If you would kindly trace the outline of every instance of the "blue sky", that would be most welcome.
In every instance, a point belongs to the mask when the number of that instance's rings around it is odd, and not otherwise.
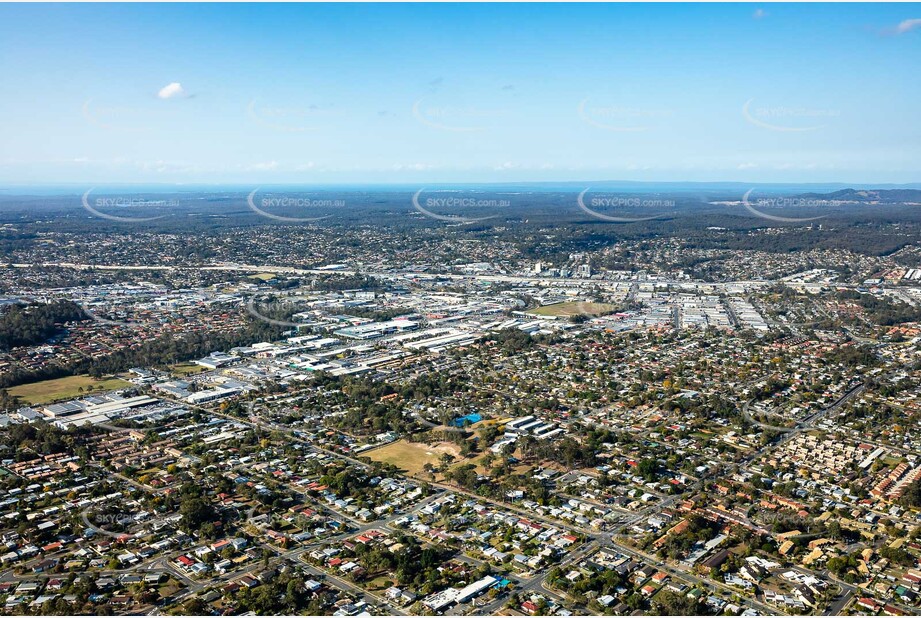
[[[116,5],[6,5],[0,6],[0,183],[291,183],[470,182],[599,180],[899,183],[921,181],[921,7],[917,4],[564,4]]]

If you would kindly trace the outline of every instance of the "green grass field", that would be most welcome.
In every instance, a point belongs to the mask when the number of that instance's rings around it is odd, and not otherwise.
[[[204,367],[193,363],[180,363],[169,367],[170,372],[175,375],[181,377],[201,373],[208,370]]]
[[[598,316],[613,312],[617,310],[617,306],[611,304],[582,301],[574,301],[548,305],[533,309],[527,312],[535,315],[561,317],[570,317],[578,315]]]
[[[61,400],[71,399],[93,392],[101,392],[134,386],[130,383],[117,378],[108,378],[97,380],[89,376],[72,376],[62,378],[21,385],[8,389],[10,395],[18,397],[25,403],[33,405],[43,404]]]

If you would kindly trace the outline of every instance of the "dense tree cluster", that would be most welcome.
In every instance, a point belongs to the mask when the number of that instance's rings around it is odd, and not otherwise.
[[[355,290],[372,291],[385,289],[384,285],[379,279],[361,274],[347,275],[334,274],[330,275],[320,275],[311,282],[311,287],[316,290],[323,291],[336,291]]]
[[[21,460],[27,460],[33,458],[36,454],[43,455],[65,452],[77,453],[78,434],[87,432],[84,430],[75,430],[71,432],[67,432],[45,422],[14,424],[6,428],[6,436],[10,444],[15,445],[17,457]]]
[[[921,480],[914,480],[906,489],[900,500],[900,504],[907,507],[917,508],[921,508]]]
[[[841,290],[836,293],[841,299],[853,301],[865,310],[868,318],[882,326],[891,326],[907,322],[921,322],[921,307],[902,302],[895,301],[890,298],[882,297],[853,290]]]
[[[44,343],[62,331],[65,323],[89,319],[79,306],[70,301],[57,301],[49,304],[9,305],[0,315],[0,350],[7,351],[14,347]]]
[[[255,319],[246,328],[233,332],[206,332],[187,333],[181,336],[165,335],[104,356],[86,357],[66,365],[50,365],[38,370],[15,370],[4,373],[0,378],[0,389],[20,384],[72,375],[88,374],[94,377],[100,377],[129,369],[136,366],[164,366],[208,354],[216,350],[224,350],[265,340],[278,338],[280,329]],[[133,337],[129,332],[126,337]]]

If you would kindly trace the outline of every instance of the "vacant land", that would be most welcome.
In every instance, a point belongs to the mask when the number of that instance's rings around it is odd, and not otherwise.
[[[378,591],[386,589],[394,585],[393,578],[387,575],[381,575],[370,581],[366,585],[367,588],[373,591]]]
[[[535,315],[568,317],[580,315],[596,316],[611,313],[619,309],[616,305],[583,301],[575,301],[552,304],[533,309],[528,312]]]
[[[60,400],[72,399],[93,391],[99,392],[123,388],[132,387],[132,383],[116,378],[109,378],[98,380],[88,376],[72,376],[11,387],[8,391],[11,395],[18,397],[24,402],[30,405],[42,404]]]
[[[412,443],[404,440],[400,440],[380,448],[369,451],[363,454],[375,461],[390,463],[411,475],[421,473],[425,464],[430,463],[437,468],[440,464],[440,458],[444,453],[448,453],[459,459],[460,448],[454,443],[440,443],[433,445],[428,445],[424,443]]]
[[[180,377],[201,373],[208,370],[207,368],[193,363],[181,363],[179,364],[173,365],[169,368],[171,373]]]

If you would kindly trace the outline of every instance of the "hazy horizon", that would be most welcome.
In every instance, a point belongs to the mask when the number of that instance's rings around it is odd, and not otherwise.
[[[379,183],[303,183],[289,182],[267,183],[147,183],[143,182],[127,183],[4,183],[0,188],[0,197],[22,195],[78,195],[88,191],[125,190],[133,192],[233,191],[248,192],[257,188],[261,190],[350,190],[413,191],[429,189],[475,188],[505,190],[521,189],[535,191],[580,191],[587,188],[614,190],[677,192],[703,189],[744,190],[751,188],[774,191],[806,191],[831,192],[843,189],[872,190],[903,189],[921,189],[921,182],[891,183],[853,182],[776,182],[712,181],[642,181],[620,180],[580,180],[568,181],[546,180],[545,181],[461,182],[454,183],[433,181],[422,184],[405,182]]]

